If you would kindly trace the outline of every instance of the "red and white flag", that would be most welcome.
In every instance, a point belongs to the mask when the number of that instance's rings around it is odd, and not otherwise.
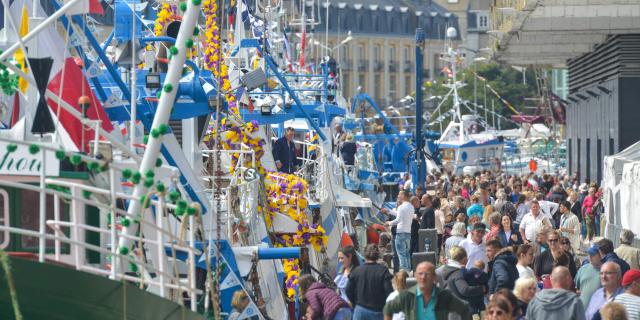
[[[53,62],[47,88],[77,110],[81,112],[78,100],[82,95],[90,98],[91,103],[87,113],[87,118],[94,120],[102,120],[101,127],[106,131],[111,132],[113,127],[101,104],[92,91],[82,70],[70,55],[66,54],[65,41],[52,24],[51,26],[42,30],[30,44],[29,57],[51,57]],[[88,141],[93,140],[95,136],[92,128],[82,126],[80,121],[63,109],[59,108],[58,100],[47,99],[48,104],[55,122],[60,121],[57,130],[63,144],[66,148],[78,150],[87,150]],[[21,16],[21,12],[25,5],[25,0],[16,0],[10,7],[10,12],[14,19]],[[35,2],[35,7],[38,16],[43,17],[47,16],[39,3]],[[102,8],[98,0],[90,0],[91,13],[97,10],[96,4]],[[27,112],[35,114],[35,104],[29,106]],[[30,11],[34,9],[30,2],[26,7],[29,11],[29,16],[34,16]],[[85,148],[81,148],[82,143],[82,132],[84,128]],[[24,104],[19,108],[24,110]],[[20,110],[20,113],[27,113]]]

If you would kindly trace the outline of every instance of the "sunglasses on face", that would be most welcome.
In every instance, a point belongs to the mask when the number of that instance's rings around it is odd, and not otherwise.
[[[548,239],[548,242],[551,243],[557,243],[558,241],[558,239]]]

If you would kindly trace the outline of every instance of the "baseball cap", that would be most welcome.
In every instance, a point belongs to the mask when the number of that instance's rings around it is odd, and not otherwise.
[[[598,247],[596,245],[592,245],[587,251],[587,254],[588,252],[589,256],[591,256],[595,255],[599,253]]]
[[[640,270],[636,269],[630,269],[625,273],[623,278],[622,281],[622,286],[626,287],[635,281],[639,279],[640,279]]]

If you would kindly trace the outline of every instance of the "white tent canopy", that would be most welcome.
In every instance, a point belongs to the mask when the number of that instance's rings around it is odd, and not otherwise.
[[[604,157],[604,202],[608,228],[607,237],[612,238],[613,235],[609,233],[612,227],[619,230],[621,228],[632,230],[636,235],[640,235],[640,219],[637,218],[637,208],[640,208],[640,142],[637,142],[626,149],[614,155]]]

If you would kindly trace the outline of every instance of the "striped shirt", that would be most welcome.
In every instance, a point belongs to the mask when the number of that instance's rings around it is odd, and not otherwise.
[[[615,297],[614,301],[623,305],[626,311],[629,320],[640,320],[640,297],[629,293],[623,293]]]

